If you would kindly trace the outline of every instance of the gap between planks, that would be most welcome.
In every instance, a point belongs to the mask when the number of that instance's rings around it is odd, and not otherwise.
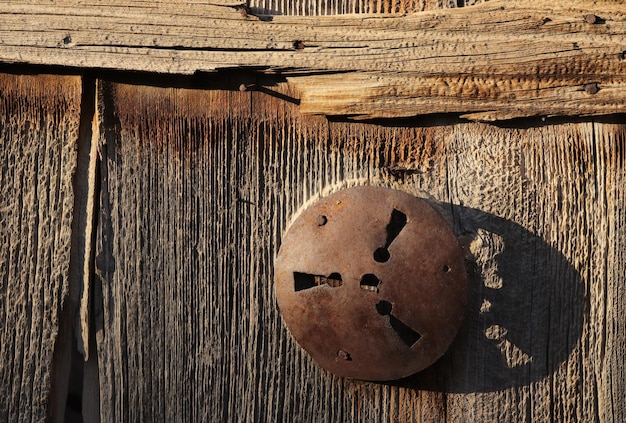
[[[89,410],[98,410],[98,398],[99,389],[89,385],[97,379],[97,367],[95,373],[93,367],[97,360],[94,344],[94,323],[92,318],[92,283],[94,275],[94,243],[96,234],[98,183],[97,178],[98,156],[97,152],[98,134],[95,79],[85,74],[82,78],[82,91],[80,117],[77,144],[77,164],[73,178],[74,200],[69,271],[69,296],[65,299],[60,318],[60,329],[54,352],[53,363],[55,369],[50,396],[50,416],[52,421],[59,422],[68,421],[69,412],[75,413],[80,410],[68,410],[67,406],[80,407],[84,422],[98,421],[98,415]],[[87,373],[91,379],[87,381],[84,377],[87,365],[89,369]],[[72,403],[78,401],[81,405]]]

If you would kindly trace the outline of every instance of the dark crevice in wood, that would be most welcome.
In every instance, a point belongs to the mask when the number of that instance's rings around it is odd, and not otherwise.
[[[77,156],[77,163],[73,181],[74,199],[68,284],[68,294],[64,301],[61,313],[59,334],[56,341],[52,363],[52,371],[48,419],[53,422],[68,421],[72,422],[83,421],[81,416],[82,406],[75,405],[82,402],[84,358],[89,354],[89,348],[84,343],[84,331],[89,330],[83,326],[90,324],[81,317],[81,297],[88,295],[93,277],[93,250],[94,228],[93,224],[94,212],[91,208],[89,198],[94,195],[93,190],[92,162],[93,158],[93,121],[95,114],[95,79],[91,76],[83,76],[81,106],[78,138],[76,142]]]
[[[98,350],[104,351],[104,356],[98,357],[97,366],[100,366],[100,359],[104,360],[101,368],[93,369],[88,362],[87,369],[87,376],[86,387],[90,387],[97,383],[98,394],[97,411],[100,419],[100,406],[104,417],[109,416],[110,421],[124,420],[124,416],[117,415],[118,410],[109,408],[111,390],[117,389],[106,372],[107,351],[106,338],[110,336],[106,331],[112,331],[110,316],[112,312],[108,280],[112,281],[116,268],[113,247],[115,236],[111,214],[113,200],[108,187],[110,164],[121,161],[117,146],[121,129],[121,122],[115,111],[115,105],[117,98],[114,85],[108,81],[97,79],[97,123],[99,127],[98,141],[98,150],[97,185],[98,195],[96,199],[98,209],[97,213],[96,238],[94,253],[95,276],[93,282],[93,316],[92,324],[93,330],[91,342],[96,342]],[[100,376],[104,385],[100,399]],[[155,405],[164,409],[166,404]],[[96,413],[94,409],[90,407],[89,412]],[[105,303],[105,297],[109,298]]]
[[[423,128],[449,126],[471,122],[470,120],[462,118],[460,114],[450,113],[444,113],[440,114],[420,115],[415,117],[395,118],[359,119],[349,116],[327,116],[327,119],[332,122],[355,123],[371,124],[383,127],[396,127]],[[535,128],[574,123],[578,124],[582,123],[595,122],[610,124],[621,124],[626,123],[626,114],[622,113],[596,116],[558,116],[546,117],[538,116],[517,118],[484,123],[504,129],[520,129]]]
[[[96,423],[100,421],[100,394],[99,371],[99,363],[97,347],[96,332],[102,329],[102,300],[101,285],[95,274],[95,248],[97,240],[97,230],[99,222],[100,209],[100,192],[101,188],[100,177],[100,159],[98,158],[96,165],[96,175],[94,211],[93,219],[92,246],[91,255],[89,259],[91,280],[90,286],[89,329],[88,340],[90,353],[88,360],[84,363],[83,376],[81,407],[83,422],[88,423]],[[95,138],[93,142],[99,142]]]
[[[100,421],[100,396],[99,375],[97,347],[96,339],[97,321],[102,309],[100,289],[100,284],[96,282],[95,267],[95,256],[97,237],[97,233],[100,211],[100,192],[101,188],[100,177],[100,170],[101,162],[100,157],[96,154],[89,159],[94,161],[91,176],[93,180],[91,187],[93,191],[93,200],[91,212],[91,230],[87,235],[91,237],[91,246],[86,259],[88,263],[89,282],[88,289],[88,322],[87,326],[88,334],[86,341],[88,345],[88,357],[81,357],[82,371],[80,375],[82,379],[81,400],[81,411],[82,421],[86,423],[95,423]],[[94,134],[93,128],[97,123],[97,88],[95,75],[85,75],[85,84],[89,84],[90,100],[89,104],[92,105],[91,116],[89,120],[85,119],[85,122],[91,124],[91,147],[93,152],[99,142],[97,130]]]
[[[76,306],[75,302],[70,308],[70,299],[66,298],[64,304],[64,308],[59,319],[59,329],[55,343],[52,361],[51,372],[47,419],[48,422],[60,422],[64,421],[65,412],[68,389],[69,377],[71,363],[72,331],[72,322]]]
[[[268,89],[286,81],[286,75],[296,74],[296,72],[288,69],[283,73],[263,73],[268,68],[227,68],[212,72],[198,71],[191,75],[179,74],[165,74],[153,72],[125,71],[106,69],[85,69],[73,67],[46,65],[18,64],[0,64],[2,72],[17,75],[35,75],[44,74],[67,75],[78,75],[106,81],[131,85],[167,88],[174,88],[239,91],[242,82],[252,80],[259,86]],[[329,72],[311,71],[305,72],[301,71],[297,75],[321,75]]]
[[[91,247],[86,258],[88,265],[88,310],[87,337],[88,357],[81,358],[82,370],[81,375],[82,379],[81,400],[81,411],[82,421],[86,423],[100,422],[99,397],[100,388],[96,337],[97,319],[102,308],[101,297],[96,291],[99,284],[95,284],[95,254],[97,238],[97,231],[100,207],[100,167],[101,163],[99,155],[95,154],[89,159],[94,161],[90,177],[94,179],[91,188],[93,192],[93,202],[91,206],[91,231],[85,235],[91,237]],[[99,141],[98,132],[94,133],[93,129],[97,118],[97,89],[95,75],[87,75],[83,78],[85,89],[89,89],[89,105],[92,107],[83,121],[91,126],[90,148],[94,151]]]
[[[422,115],[413,117],[397,118],[360,119],[354,116],[340,115],[326,116],[330,122],[353,123],[358,123],[371,124],[384,127],[430,127],[449,126],[469,122],[469,120],[464,119],[457,113],[439,113],[435,114]]]
[[[255,53],[267,53],[293,51],[292,48],[225,48],[205,46],[206,47],[194,47],[179,45],[164,46],[146,45],[139,44],[135,45],[113,44],[76,44],[72,47],[81,48],[113,48],[124,49],[128,48],[140,50],[145,49],[146,51],[150,50],[174,52],[179,51],[215,52]]]
[[[71,360],[70,370],[68,378],[68,385],[65,412],[65,415],[63,421],[67,423],[79,423],[83,422],[82,415],[82,394],[83,386],[84,364],[84,360],[75,343],[71,342],[70,360]]]
[[[80,75],[84,73],[84,70],[74,67],[50,65],[38,65],[14,63],[16,64],[1,63],[0,68],[1,72],[5,74],[18,75],[38,75],[43,74],[66,75]]]

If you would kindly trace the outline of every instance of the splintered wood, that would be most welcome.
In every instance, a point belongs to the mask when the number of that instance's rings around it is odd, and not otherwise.
[[[438,113],[454,113],[470,119],[486,121],[531,116],[574,115],[600,115],[626,112],[626,10],[621,2],[574,0],[491,1],[472,7],[413,13],[318,16],[256,16],[254,7],[241,13],[236,2],[165,2],[95,1],[87,5],[68,0],[55,2],[8,2],[0,4],[0,26],[3,30],[0,62],[188,74],[236,68],[247,68],[282,76],[298,90],[302,112],[312,114],[345,115],[363,119],[402,117]],[[265,3],[259,3],[263,11],[272,7]]]

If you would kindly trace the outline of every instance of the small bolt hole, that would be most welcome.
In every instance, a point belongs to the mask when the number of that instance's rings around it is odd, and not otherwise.
[[[451,269],[448,265],[444,265],[442,268],[442,271],[445,273],[447,273],[451,271]]]
[[[337,354],[337,357],[346,361],[352,361],[352,357],[351,357],[350,353],[347,352],[342,350],[339,350]]]
[[[377,312],[381,315],[390,315],[392,310],[392,304],[387,301],[383,300],[381,301],[380,301],[376,304],[376,308]]]
[[[318,215],[316,219],[316,224],[319,226],[325,226],[328,221],[327,217],[323,215]]]
[[[387,248],[382,247],[377,249],[376,249],[373,255],[375,261],[380,263],[384,263],[388,261],[390,258],[390,254]]]

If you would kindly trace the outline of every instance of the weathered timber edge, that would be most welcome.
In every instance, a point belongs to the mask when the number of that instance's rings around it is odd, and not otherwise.
[[[284,76],[298,95],[303,114],[349,115],[358,118],[394,118],[436,113],[456,113],[473,120],[493,120],[532,116],[559,116],[602,115],[626,112],[626,3],[620,0],[528,1],[523,3],[499,0],[459,9],[398,15],[346,15],[307,17],[281,16],[261,17],[236,9],[232,1],[174,3],[156,0],[148,3],[119,0],[114,2],[42,1],[0,3],[0,62],[177,74],[189,74],[245,67]]]

